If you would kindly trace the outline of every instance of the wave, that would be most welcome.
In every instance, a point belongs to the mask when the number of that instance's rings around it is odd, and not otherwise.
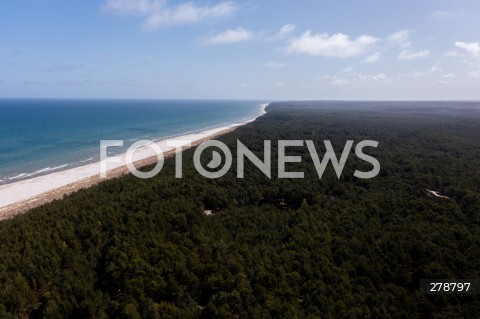
[[[48,167],[43,169],[38,170],[33,173],[32,174],[32,175],[42,173],[48,171],[52,170],[50,169],[52,168]]]
[[[68,166],[68,162],[67,164],[65,164],[55,167],[54,167],[49,170],[54,170],[62,168]]]
[[[18,179],[24,177],[28,177],[29,175],[30,174],[23,173],[21,174],[20,174],[16,176],[7,178],[9,180],[13,180]]]
[[[79,161],[79,163],[84,163],[90,161],[94,159],[94,157],[90,157],[89,159]]]
[[[9,177],[6,179],[11,180],[21,179],[25,178],[40,174],[46,172],[57,170],[65,167],[68,166],[68,162],[67,164],[59,165],[60,166],[42,168],[42,169],[35,171],[31,173],[22,173],[12,177]]]

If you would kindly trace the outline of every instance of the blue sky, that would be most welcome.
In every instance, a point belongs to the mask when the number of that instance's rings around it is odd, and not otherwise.
[[[297,1],[275,0],[246,1],[90,0],[16,0],[1,2],[0,7],[0,97],[87,98],[183,98],[242,99],[348,99],[378,100],[447,99],[480,99],[480,0],[412,0],[394,1],[377,0],[349,1],[335,0]]]

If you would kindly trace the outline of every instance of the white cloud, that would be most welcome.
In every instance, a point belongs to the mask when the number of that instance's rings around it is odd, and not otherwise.
[[[365,58],[362,62],[365,63],[373,63],[377,62],[380,58],[381,57],[381,53],[379,52],[375,52]]]
[[[375,75],[374,75],[370,77],[372,80],[377,81],[382,81],[386,80],[386,75],[383,73]]]
[[[146,22],[146,27],[151,30],[157,29],[158,27],[166,25],[191,24],[195,24],[202,20],[227,16],[233,13],[237,6],[232,2],[223,2],[210,7],[200,7],[192,3],[187,3],[181,4],[174,8],[158,11],[149,16]]]
[[[145,27],[149,30],[154,30],[162,26],[194,24],[204,20],[228,16],[232,14],[238,9],[238,5],[234,2],[230,1],[226,1],[210,6],[199,6],[192,2],[181,3],[175,6],[167,6],[166,1],[158,0],[107,0],[102,8],[107,11],[120,14],[146,16]]]
[[[478,42],[455,42],[455,46],[466,51],[468,53],[474,57],[479,57],[480,55],[480,43]]]
[[[293,24],[289,23],[283,25],[276,33],[272,34],[267,34],[264,38],[265,40],[270,41],[276,41],[284,39],[293,33],[297,28],[297,26]]]
[[[345,86],[349,84],[349,81],[345,79],[336,79],[329,83],[332,85],[337,87],[341,87]]]
[[[480,70],[475,70],[477,71],[472,71],[467,74],[467,76],[477,79],[480,79]]]
[[[149,14],[156,11],[161,9],[163,7],[164,1],[160,0],[108,0],[103,4],[103,9],[107,11],[116,13],[121,14],[132,14],[136,15]]]
[[[253,33],[243,28],[239,27],[235,29],[230,29],[209,37],[204,40],[204,43],[212,45],[219,44],[228,44],[241,42],[249,40],[253,37]]]
[[[442,69],[439,67],[435,65],[433,67],[427,68],[423,70],[416,70],[411,73],[404,73],[403,72],[402,77],[412,78],[417,79],[422,77],[427,76],[434,73],[440,72]],[[441,77],[446,79],[450,77],[453,77],[453,74],[445,74],[445,75]]]
[[[287,24],[283,26],[282,27],[279,31],[278,30],[277,37],[281,37],[280,38],[288,35],[292,33],[296,28],[296,26],[292,24]]]
[[[275,82],[275,87],[277,87],[277,88],[285,86],[285,83],[281,81],[276,83]]]
[[[386,38],[386,41],[387,45],[392,46],[397,46],[402,48],[406,48],[411,47],[412,44],[409,38],[410,38],[411,31],[409,30],[401,30],[399,31],[394,33],[390,35]]]
[[[392,81],[387,77],[385,73],[374,74],[372,75],[357,73],[352,72],[346,73],[341,70],[342,76],[332,75],[321,75],[316,77],[315,80],[320,81],[327,81],[331,85],[339,87],[346,86],[352,84],[358,84],[370,82],[388,83]]]
[[[276,41],[281,40],[289,36],[296,30],[296,26],[293,24],[284,24],[276,33],[269,35],[265,36],[264,39],[268,41]]]
[[[268,62],[264,64],[265,67],[274,69],[283,68],[287,66],[283,63],[276,62],[272,61]]]
[[[299,37],[292,39],[286,49],[288,53],[295,54],[305,54],[315,56],[319,56],[341,58],[346,58],[354,56],[362,55],[370,51],[374,44],[378,43],[380,39],[365,35],[360,36],[353,40],[352,41],[348,35],[340,33],[329,36],[327,33],[317,34],[312,34],[310,30],[308,30]]]
[[[360,82],[368,81],[383,82],[387,80],[387,75],[386,77],[385,73],[379,73],[381,74],[372,75],[356,74],[354,78],[355,81]]]
[[[444,79],[447,79],[455,77],[455,75],[451,73],[446,74],[442,75],[443,80]]]
[[[430,51],[426,50],[422,51],[411,51],[412,43],[410,36],[413,30],[408,30],[404,29],[396,32],[388,36],[385,40],[386,45],[386,49],[393,47],[398,47],[403,50],[397,55],[397,60],[402,61],[409,61],[417,59],[425,58],[430,56]],[[433,72],[437,71],[436,66],[427,72]]]
[[[348,67],[344,68],[346,69],[341,70],[341,73],[352,73],[354,70],[354,68],[350,66]]]
[[[448,83],[448,81],[440,80],[436,82],[438,83],[436,84],[443,85],[449,84]]]
[[[435,65],[430,68],[426,70],[428,71],[426,72],[430,73],[434,73],[442,70],[441,68]]]
[[[406,50],[402,50],[397,57],[398,60],[403,61],[409,61],[417,59],[425,58],[429,56],[430,56],[430,52],[428,50],[422,51],[413,52]]]

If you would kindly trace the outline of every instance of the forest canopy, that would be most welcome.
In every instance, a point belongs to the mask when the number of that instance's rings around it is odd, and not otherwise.
[[[207,179],[198,174],[193,165],[193,148],[183,153],[183,179],[175,179],[173,158],[167,158],[162,173],[151,179],[143,180],[130,175],[106,181],[92,188],[80,191],[0,224],[0,318],[7,318],[419,318],[471,318],[480,314],[480,300],[474,295],[426,295],[419,292],[419,280],[426,278],[480,278],[480,146],[480,111],[476,103],[407,103],[286,102],[270,104],[267,114],[221,138],[231,149],[235,168],[237,138],[261,159],[265,140],[296,139],[313,141],[318,152],[325,152],[324,140],[329,140],[340,154],[346,141],[376,140],[380,145],[367,151],[382,163],[379,175],[371,180],[353,177],[355,169],[370,170],[372,166],[351,154],[339,179],[330,164],[320,180],[306,147],[288,149],[288,154],[302,156],[303,162],[288,164],[288,170],[305,172],[304,179],[270,179],[249,161],[245,161],[245,178],[237,179],[235,169],[218,179]],[[272,172],[277,170],[275,155],[277,143],[272,143]],[[445,197],[433,196],[428,190],[433,190]],[[206,153],[202,161],[210,161]]]

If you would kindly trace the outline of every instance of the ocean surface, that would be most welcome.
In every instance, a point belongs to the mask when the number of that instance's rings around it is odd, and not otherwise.
[[[94,100],[0,99],[0,185],[6,184],[56,171],[63,170],[99,161],[100,156],[99,151],[100,140],[124,140],[124,147],[109,148],[109,155],[124,153],[131,144],[140,139],[157,140],[248,121],[261,115],[261,101],[157,100]]]

